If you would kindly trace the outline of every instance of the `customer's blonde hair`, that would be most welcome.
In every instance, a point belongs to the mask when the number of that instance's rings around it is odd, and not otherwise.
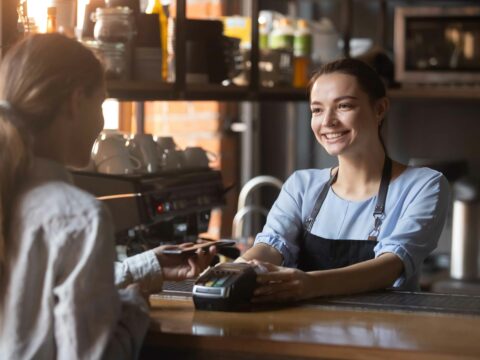
[[[82,89],[88,97],[103,83],[103,68],[92,52],[76,41],[59,34],[37,34],[25,38],[8,51],[0,66],[0,266],[5,262],[6,242],[9,232],[10,217],[14,200],[22,180],[27,172],[32,156],[32,141],[37,133],[49,126],[64,103],[69,100],[74,90]]]

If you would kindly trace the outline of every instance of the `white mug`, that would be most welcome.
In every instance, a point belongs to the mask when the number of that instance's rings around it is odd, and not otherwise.
[[[162,170],[168,171],[179,170],[183,168],[184,168],[185,158],[184,160],[184,155],[183,151],[179,150],[172,150],[168,151],[168,150],[163,153],[161,161]]]
[[[141,167],[142,172],[150,173],[154,173],[158,171],[158,158],[157,145],[153,138],[152,134],[136,134],[131,136],[129,140],[129,148],[130,152],[135,158],[139,158],[142,164]]]
[[[92,152],[92,157],[98,172],[110,174],[132,174],[138,170],[141,165],[140,161],[129,153],[125,140],[121,137],[117,136],[101,136],[95,143]]]
[[[178,147],[177,146],[174,141],[173,137],[170,137],[167,136],[163,137],[156,137],[157,148],[160,155],[162,155],[164,151],[169,150],[174,150]]]
[[[208,168],[210,162],[216,160],[216,155],[211,152],[206,151],[200,147],[188,147],[184,149],[185,167],[188,168]]]
[[[113,156],[113,157],[106,159],[102,161],[96,165],[97,172],[102,173],[108,174],[127,175],[136,173],[141,167],[141,163],[137,158],[131,157]]]

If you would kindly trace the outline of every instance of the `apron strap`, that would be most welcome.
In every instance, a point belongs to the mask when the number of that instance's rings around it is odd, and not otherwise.
[[[382,175],[377,201],[373,215],[375,219],[374,228],[367,239],[371,240],[376,240],[379,232],[382,221],[385,216],[385,206],[392,169],[392,160],[386,156],[383,168]],[[314,222],[321,208],[330,188],[337,179],[338,171],[336,171],[330,178],[328,182],[324,185],[319,195],[316,200],[314,207],[309,217],[304,221],[304,227],[307,232],[310,232]]]
[[[374,215],[380,215],[380,216],[384,215],[385,206],[389,183],[390,181],[392,169],[392,162],[390,158],[386,157],[385,160],[382,175],[376,206],[374,211]]]
[[[392,162],[390,158],[386,157],[385,159],[379,191],[375,208],[373,215],[374,219],[374,227],[368,236],[368,240],[377,241],[380,230],[383,220],[385,217],[385,207],[386,199],[392,171]]]
[[[310,215],[306,220],[304,224],[304,227],[306,231],[310,232],[314,222],[321,208],[330,188],[337,178],[338,170],[336,172],[331,174],[329,181],[323,186],[322,190],[317,198],[313,209]]]

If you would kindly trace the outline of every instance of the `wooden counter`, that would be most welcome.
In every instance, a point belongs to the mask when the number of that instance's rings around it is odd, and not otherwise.
[[[324,307],[306,303],[289,307],[244,313],[195,311],[191,298],[169,299],[151,296],[151,328],[146,338],[142,359],[258,359],[266,360],[291,359],[451,359],[480,359],[480,316],[361,310],[351,310]]]

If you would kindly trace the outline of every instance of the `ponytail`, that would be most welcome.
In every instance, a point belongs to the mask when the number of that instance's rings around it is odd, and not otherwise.
[[[30,159],[30,151],[28,150],[27,137],[21,133],[21,128],[16,126],[10,119],[13,115],[3,110],[0,113],[0,268],[3,267],[5,260],[6,240],[8,236],[12,204],[16,194],[18,185],[18,180],[22,179],[27,170]]]

